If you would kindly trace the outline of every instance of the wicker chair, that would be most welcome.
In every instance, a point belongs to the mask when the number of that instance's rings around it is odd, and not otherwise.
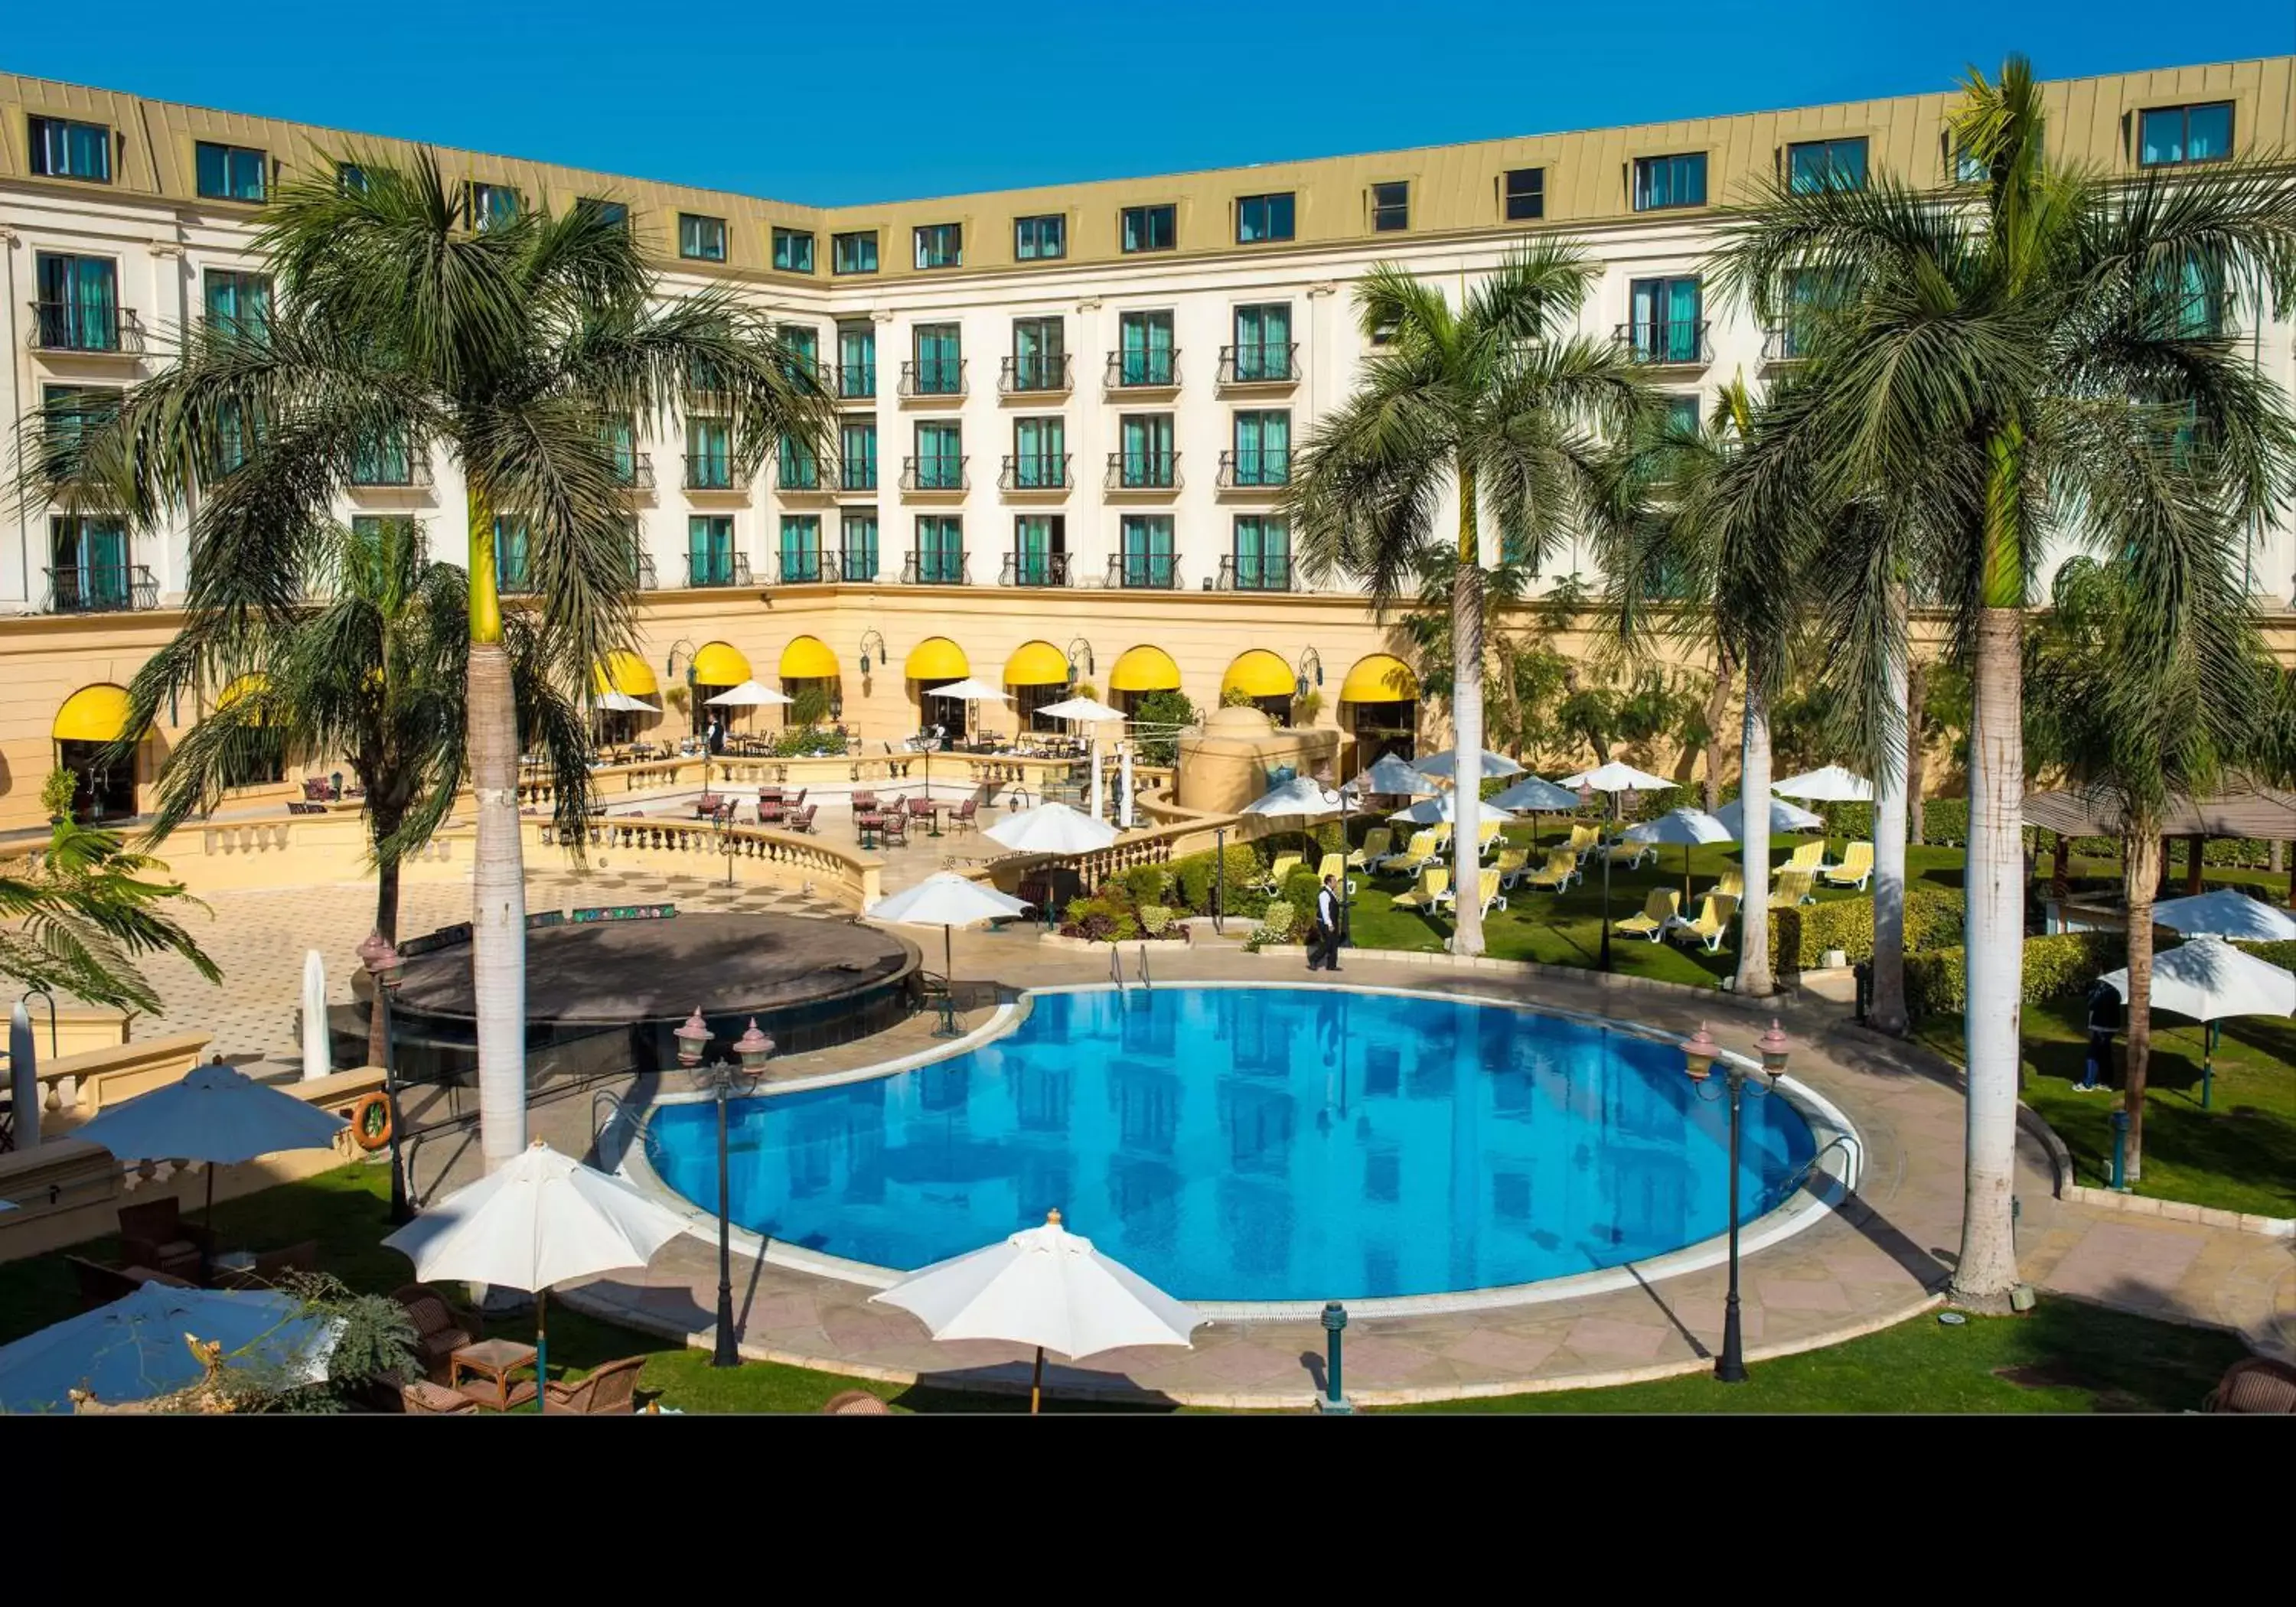
[[[579,1382],[570,1385],[553,1382],[547,1384],[543,1407],[544,1414],[625,1415],[636,1412],[635,1392],[645,1357],[634,1357],[601,1365]]]
[[[77,1283],[82,1310],[94,1310],[127,1296],[147,1283],[171,1287],[194,1287],[187,1279],[139,1266],[111,1267],[71,1254],[63,1258],[70,1267]]]
[[[793,832],[809,833],[813,832],[815,817],[819,806],[808,805],[800,808],[791,809],[784,823],[787,828]]]
[[[409,1284],[394,1291],[391,1298],[406,1308],[416,1332],[415,1349],[426,1373],[435,1379],[445,1375],[454,1351],[476,1341],[481,1334],[478,1316],[455,1306],[437,1291],[420,1284]]]
[[[824,1414],[842,1415],[890,1415],[892,1411],[882,1399],[869,1391],[859,1390],[849,1390],[832,1397],[823,1407]]]
[[[184,1277],[196,1277],[206,1259],[213,1254],[215,1241],[209,1229],[184,1221],[178,1201],[173,1195],[119,1209],[118,1215],[122,1240],[122,1259],[124,1266],[146,1267]]]
[[[906,832],[907,816],[904,809],[890,808],[882,815],[879,833],[880,846],[887,846],[898,842],[906,848],[908,840]]]
[[[478,1402],[466,1395],[427,1380],[416,1380],[401,1384],[399,1391],[400,1410],[406,1415],[459,1415],[477,1414],[480,1409]]]
[[[953,809],[949,817],[949,827],[951,831],[977,829],[977,816],[980,799],[975,798],[965,799]]]
[[[2296,1414],[2296,1365],[2267,1357],[2250,1357],[2234,1364],[2202,1403],[2202,1412],[2253,1414]]]

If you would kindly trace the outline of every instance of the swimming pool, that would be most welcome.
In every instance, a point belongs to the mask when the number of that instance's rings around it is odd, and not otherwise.
[[[884,1077],[736,1102],[730,1120],[732,1219],[767,1239],[902,1272],[976,1248],[1061,1209],[1065,1225],[1175,1295],[1201,1301],[1292,1301],[1420,1295],[1521,1284],[1643,1261],[1726,1230],[1726,1105],[1688,1082],[1680,1047],[1594,1022],[1456,999],[1328,988],[1170,988],[1039,992],[1008,1035],[955,1056]],[[1741,1178],[1747,1221],[1781,1202],[1817,1147],[1809,1121],[1785,1098],[1747,1099]],[[717,1205],[714,1107],[671,1103],[648,1124],[645,1156],[663,1183],[714,1213]]]

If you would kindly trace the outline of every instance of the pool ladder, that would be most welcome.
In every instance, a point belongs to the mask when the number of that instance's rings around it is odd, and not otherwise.
[[[1121,964],[1119,946],[1111,945],[1111,981],[1121,997],[1126,990],[1126,979]],[[1150,974],[1146,947],[1144,939],[1139,950],[1138,984],[1144,991],[1152,990],[1152,980]]]

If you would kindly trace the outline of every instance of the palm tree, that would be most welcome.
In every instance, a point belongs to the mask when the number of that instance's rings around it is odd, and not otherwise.
[[[162,1002],[135,962],[139,955],[170,952],[185,958],[210,982],[219,980],[221,972],[166,906],[179,904],[205,907],[185,895],[182,884],[149,880],[145,873],[167,870],[162,862],[127,850],[118,834],[60,819],[45,849],[37,854],[0,865],[1,976],[27,988],[61,989],[87,1002],[139,1012],[157,1011]]]
[[[1866,187],[1795,190],[1784,179],[1726,222],[1718,261],[1726,284],[1767,316],[1804,319],[1810,357],[1788,414],[1770,425],[1830,502],[1869,505],[1864,561],[1824,570],[1836,652],[1884,703],[1905,655],[1900,584],[1947,607],[1974,686],[1966,916],[1968,1113],[1964,1222],[1952,1290],[1964,1302],[1997,1305],[2018,1281],[2011,1219],[2023,921],[2021,635],[2045,535],[2064,532],[2124,557],[2136,611],[2127,644],[2140,673],[2175,663],[2217,588],[2202,578],[2226,561],[2219,533],[2279,498],[2296,463],[2296,439],[2279,390],[2223,336],[2216,316],[2230,302],[2257,313],[2296,290],[2296,175],[2243,160],[2112,181],[2046,161],[2041,96],[2028,62],[2013,57],[1993,84],[1973,72],[1950,126],[1961,156],[1985,181],[1938,193],[1882,174]]]
[[[593,664],[627,638],[636,570],[633,502],[614,441],[695,411],[724,420],[728,459],[746,471],[786,436],[820,450],[833,414],[810,365],[778,342],[767,315],[725,290],[668,298],[619,209],[579,201],[566,211],[486,212],[423,152],[402,166],[357,152],[323,176],[289,184],[267,207],[260,247],[279,284],[267,317],[207,322],[170,368],[128,392],[116,422],[92,429],[65,453],[66,494],[109,495],[146,526],[193,505],[187,610],[196,617],[286,625],[299,609],[310,551],[327,541],[331,511],[365,461],[452,461],[463,473],[467,537],[468,747],[476,817],[473,941],[483,1152],[492,1166],[525,1144],[523,877],[515,796],[519,733],[497,563],[497,533],[523,542],[526,578],[547,603],[534,621],[540,651],[560,686],[586,686]]]
[[[1382,611],[1447,546],[1451,563],[1452,709],[1456,747],[1467,754],[1483,748],[1486,558],[1479,530],[1486,519],[1496,528],[1500,567],[1538,566],[1578,529],[1606,520],[1619,492],[1605,438],[1627,440],[1654,406],[1626,357],[1606,343],[1569,332],[1591,284],[1592,271],[1574,250],[1552,242],[1524,244],[1452,305],[1440,290],[1392,264],[1375,265],[1357,289],[1356,306],[1365,337],[1387,344],[1367,365],[1357,391],[1320,422],[1299,455],[1289,508],[1307,572],[1318,579],[1341,568],[1363,576],[1375,610]],[[1480,800],[1470,784],[1460,788],[1453,840],[1459,885],[1472,888]],[[1483,948],[1480,909],[1462,898],[1453,942],[1455,953],[1477,955]],[[1446,495],[1457,499],[1456,537],[1446,542],[1436,528]]]
[[[2150,1050],[2150,1000],[2153,953],[2152,906],[2162,867],[2162,828],[2172,804],[2218,791],[2226,770],[2268,723],[2276,690],[2275,668],[2264,652],[2234,566],[2210,578],[2217,593],[2165,670],[2130,641],[2147,630],[2146,609],[2127,564],[2079,558],[2068,562],[2056,576],[2029,685],[2028,739],[2042,750],[2041,762],[2119,816],[2128,938],[2126,1105],[2129,1117],[2125,1166],[2132,1182],[2141,1177],[2144,1104]]]
[[[374,930],[397,941],[401,864],[445,823],[468,775],[468,574],[459,566],[431,560],[412,520],[385,520],[373,539],[340,527],[314,552],[313,604],[281,624],[257,615],[234,633],[233,615],[197,616],[139,672],[131,686],[129,729],[142,731],[164,702],[200,691],[208,664],[228,663],[236,671],[210,710],[181,736],[159,781],[153,841],[217,805],[227,789],[287,753],[343,758],[363,788],[371,853],[378,873]],[[537,623],[528,612],[506,610],[503,625],[522,750],[547,755],[560,819],[583,821],[591,798],[590,746],[581,709],[553,683]],[[384,1063],[381,1011],[371,1013],[369,1063]]]

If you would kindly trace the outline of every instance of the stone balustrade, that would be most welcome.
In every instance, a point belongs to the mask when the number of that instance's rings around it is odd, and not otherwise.
[[[587,865],[602,871],[636,865],[659,875],[709,874],[722,863],[734,878],[790,888],[860,911],[880,896],[882,859],[814,837],[764,827],[631,816],[595,817],[577,829],[545,821],[531,822],[529,869],[542,862],[541,849],[572,859],[578,849]]]

